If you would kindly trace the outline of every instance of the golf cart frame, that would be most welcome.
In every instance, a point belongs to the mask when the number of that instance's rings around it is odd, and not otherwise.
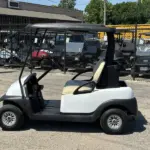
[[[129,86],[128,88],[124,81],[119,81],[119,73],[117,69],[117,65],[114,62],[114,37],[115,29],[112,28],[102,27],[98,25],[82,24],[58,23],[52,24],[38,24],[28,25],[26,29],[32,29],[32,32],[35,28],[35,37],[39,29],[45,29],[45,34],[48,29],[56,31],[62,31],[66,33],[69,31],[97,31],[106,32],[108,37],[108,47],[105,58],[104,60],[99,60],[97,64],[93,70],[93,76],[90,80],[77,80],[77,77],[83,73],[91,71],[93,69],[89,69],[83,72],[78,74],[65,84],[64,88],[62,93],[61,100],[56,101],[50,100],[44,100],[42,94],[41,90],[43,89],[43,85],[39,85],[39,81],[49,73],[52,69],[51,67],[38,78],[37,79],[36,74],[31,72],[31,74],[27,76],[22,78],[22,75],[28,58],[32,49],[32,43],[31,45],[23,67],[22,68],[19,78],[19,80],[10,86],[5,95],[1,97],[1,101],[3,101],[3,106],[0,110],[0,123],[3,129],[7,130],[11,130],[19,128],[23,125],[23,119],[25,115],[32,120],[62,121],[77,122],[94,122],[99,120],[101,126],[104,131],[108,133],[122,133],[125,127],[126,122],[137,115],[137,102],[132,90]],[[59,66],[59,64],[54,61],[55,64]],[[17,117],[17,121],[13,119]],[[110,120],[110,125],[109,126],[109,121]]]

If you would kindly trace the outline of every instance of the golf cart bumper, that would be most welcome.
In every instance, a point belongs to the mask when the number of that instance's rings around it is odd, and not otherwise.
[[[138,114],[138,110],[137,99],[136,98],[132,98],[131,101],[126,104],[126,108],[127,107],[129,111],[128,114],[128,119],[129,121],[134,120],[135,120]]]
[[[150,70],[150,57],[148,56],[137,56],[135,66],[135,71],[143,73],[149,72]]]
[[[0,96],[0,102],[1,102],[7,99],[6,94],[4,94]]]
[[[142,74],[148,74],[150,71],[150,64],[149,63],[147,64],[135,64],[135,72],[139,73],[140,72]]]

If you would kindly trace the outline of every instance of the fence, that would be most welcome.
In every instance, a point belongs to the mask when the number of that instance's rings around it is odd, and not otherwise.
[[[118,29],[122,29],[126,30],[126,32],[122,32],[122,37],[125,39],[132,39],[133,37],[133,36],[132,32],[128,32],[135,29],[135,25],[108,25],[108,27],[110,27]],[[137,34],[139,37],[140,33],[150,32],[150,24],[138,24],[138,29]],[[102,39],[104,38],[104,33],[99,33],[99,38]],[[150,36],[148,36],[142,35],[142,38],[146,39],[150,39]],[[117,35],[114,36],[117,37]],[[130,31],[127,31],[128,30]]]

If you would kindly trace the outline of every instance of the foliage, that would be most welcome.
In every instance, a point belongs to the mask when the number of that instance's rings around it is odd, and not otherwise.
[[[56,5],[51,5],[51,7],[59,7]]]
[[[89,4],[85,9],[86,21],[90,22],[91,23],[101,23],[103,22],[103,18],[104,12],[103,14],[104,8],[104,1],[102,0],[91,0]],[[109,18],[107,22],[108,24],[111,19],[110,16],[111,18],[112,9],[112,5],[111,3],[107,3],[106,8],[107,6],[107,18]]]
[[[141,0],[143,1],[139,1],[139,3],[133,2],[126,2],[120,3],[113,5],[110,3],[108,1],[106,6],[107,8],[107,24],[133,24],[137,23],[144,24],[150,21],[150,10],[149,8],[150,4],[150,0]],[[92,23],[103,23],[104,13],[103,14],[104,8],[104,1],[102,0],[91,0],[90,2],[85,9],[85,21]]]
[[[64,8],[70,9],[74,9],[76,4],[76,0],[61,0],[58,6]]]

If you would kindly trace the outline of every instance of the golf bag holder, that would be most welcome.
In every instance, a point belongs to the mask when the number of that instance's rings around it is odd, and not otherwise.
[[[97,85],[97,88],[114,88],[119,87],[119,72],[117,70],[118,66],[116,65],[112,65],[110,66],[106,66],[103,71],[102,74],[102,75]]]

